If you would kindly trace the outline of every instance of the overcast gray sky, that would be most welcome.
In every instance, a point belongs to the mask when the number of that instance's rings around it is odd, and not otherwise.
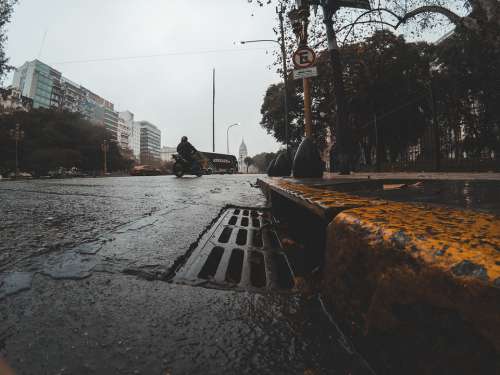
[[[273,7],[258,8],[243,0],[20,0],[8,29],[7,53],[13,65],[18,66],[26,61],[37,58],[59,70],[68,78],[84,86],[114,103],[117,110],[131,110],[138,120],[148,120],[161,128],[163,145],[175,146],[182,135],[187,135],[200,150],[211,150],[212,94],[212,67],[217,71],[216,132],[216,152],[226,152],[226,126],[238,121],[243,125],[232,129],[230,138],[231,152],[236,153],[238,146],[244,136],[250,155],[265,151],[275,151],[280,147],[260,126],[260,108],[265,91],[269,84],[280,81],[280,77],[269,67],[273,61],[272,52],[276,47],[272,44],[241,46],[237,42],[243,39],[265,39],[274,38],[275,15]],[[101,62],[67,63],[63,62],[104,58],[190,52],[212,50],[231,50],[227,52],[191,54],[162,57]],[[47,36],[42,46],[43,36],[47,30]]]

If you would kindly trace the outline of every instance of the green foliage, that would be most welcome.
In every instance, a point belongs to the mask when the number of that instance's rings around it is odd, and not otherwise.
[[[15,169],[15,144],[9,133],[10,129],[14,129],[15,125],[19,124],[24,132],[24,136],[19,145],[19,164],[20,170],[34,173],[38,175],[46,175],[49,171],[60,167],[69,168],[74,167],[92,173],[98,173],[103,169],[104,157],[100,147],[104,140],[109,141],[108,164],[108,170],[113,171],[127,170],[131,167],[132,161],[124,157],[116,143],[111,142],[111,133],[101,126],[97,126],[83,119],[80,114],[39,109],[28,112],[17,112],[12,114],[0,116],[0,173],[6,173]]]
[[[430,122],[429,62],[431,57],[429,44],[407,43],[403,37],[398,37],[387,31],[380,31],[364,41],[344,47],[342,51],[344,64],[344,80],[348,102],[349,124],[352,131],[354,144],[360,145],[369,165],[377,137],[379,142],[378,155],[382,162],[388,157],[394,162],[410,145],[415,144]],[[331,82],[331,71],[326,63],[325,82]],[[350,152],[355,152],[361,148],[357,147]]]
[[[422,44],[406,43],[405,39],[388,32],[378,32],[364,41],[344,47],[341,52],[345,63],[344,80],[348,99],[349,125],[353,134],[354,152],[359,152],[359,145],[365,148],[365,153],[371,156],[376,136],[373,118],[378,115],[379,138],[383,137],[380,155],[385,155],[387,150],[394,159],[403,150],[420,136],[428,121],[428,104],[429,60],[428,45]],[[313,130],[317,143],[323,148],[326,140],[328,127],[335,124],[335,97],[333,91],[333,75],[326,50],[320,54],[318,61],[319,77],[312,79],[312,96]],[[261,111],[263,115],[261,125],[279,141],[284,143],[284,110],[282,102],[283,85],[279,84],[268,88]],[[293,84],[291,88],[291,121],[290,130],[292,146],[297,146],[303,138],[303,95],[299,85]]]
[[[496,155],[500,155],[500,48],[494,44],[500,42],[500,35],[499,30],[490,30],[481,36],[459,28],[454,35],[444,42],[436,52],[437,57],[435,63],[438,67],[435,78],[436,95],[438,99],[440,118],[445,138],[463,136],[463,144],[453,150],[459,157],[464,152],[470,155],[478,157],[492,149]]]
[[[344,46],[341,50],[344,68],[343,76],[347,99],[348,123],[352,136],[350,155],[357,155],[358,161],[371,165],[375,163],[393,162],[404,159],[409,147],[420,143],[431,127],[434,113],[432,91],[436,100],[436,116],[439,123],[443,156],[455,158],[500,155],[500,49],[494,47],[499,30],[482,36],[463,28],[458,28],[454,35],[437,47],[424,43],[410,43],[388,31],[379,31],[363,41]],[[330,125],[335,135],[336,108],[332,74],[327,51],[319,53],[318,64],[319,76],[312,80],[312,106],[315,136],[319,142],[327,136],[326,130]],[[282,103],[283,85],[273,85],[268,88],[262,108],[262,126],[280,142],[284,141],[284,109]],[[301,140],[303,129],[302,91],[300,87],[292,85],[291,138],[293,146]]]
[[[261,122],[261,126],[279,142],[284,144],[286,139],[285,134],[284,103],[284,83],[270,85],[267,91],[261,109],[262,118]],[[293,83],[290,83],[289,88],[288,100],[289,116],[289,140],[291,145],[298,146],[303,136],[304,119],[303,118],[303,99],[300,92],[301,88]]]
[[[252,158],[253,160],[253,165],[257,168],[259,172],[263,173],[266,172],[269,165],[272,160],[276,157],[276,153],[261,153],[256,155]]]
[[[13,68],[8,64],[9,59],[6,57],[4,47],[5,49],[5,43],[7,40],[6,31],[5,27],[10,21],[13,10],[13,7],[17,0],[2,0],[0,3],[0,83],[1,83],[6,73]]]
[[[247,172],[248,174],[248,170],[251,165],[253,165],[253,159],[250,157],[246,157],[244,160],[244,162],[247,168]]]

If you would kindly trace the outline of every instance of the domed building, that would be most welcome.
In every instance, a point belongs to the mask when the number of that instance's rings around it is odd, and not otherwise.
[[[244,162],[245,159],[248,155],[247,147],[243,139],[242,138],[242,142],[239,148],[239,159],[238,157],[239,172],[242,173],[246,172],[246,166]]]

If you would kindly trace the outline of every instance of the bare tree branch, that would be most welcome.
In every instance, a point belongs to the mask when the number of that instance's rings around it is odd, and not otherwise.
[[[401,22],[402,18],[395,13],[388,9],[384,8],[377,8],[375,9],[371,9],[363,13],[356,18],[355,21],[349,24],[342,27],[336,31],[337,33],[349,27],[350,28],[344,38],[342,44],[346,44],[345,43],[349,35],[353,30],[356,25],[361,24],[377,23],[386,25],[396,29]],[[393,25],[387,22],[381,20],[379,21],[372,20],[366,21],[359,21],[364,17],[375,12],[382,14],[382,12],[387,12],[398,20],[398,25]]]
[[[463,18],[458,15],[452,11],[444,7],[440,6],[435,6],[431,5],[429,6],[423,6],[409,12],[402,17],[403,18],[399,17],[399,22],[396,27],[396,28],[405,23],[410,19],[415,17],[421,14],[428,13],[436,13],[441,14],[447,17],[450,21],[456,25],[461,25]]]

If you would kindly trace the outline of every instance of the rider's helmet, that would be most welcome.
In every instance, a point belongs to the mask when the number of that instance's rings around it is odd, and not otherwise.
[[[185,136],[184,135],[181,139],[182,142],[187,142],[188,140],[189,139]]]

